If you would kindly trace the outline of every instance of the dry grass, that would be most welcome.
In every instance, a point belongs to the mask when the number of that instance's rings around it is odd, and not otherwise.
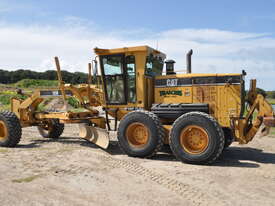
[[[28,177],[16,179],[12,180],[12,182],[17,183],[27,183],[32,181],[42,176],[40,175],[33,175]]]
[[[9,151],[6,149],[1,149],[0,147],[0,153],[5,153]]]

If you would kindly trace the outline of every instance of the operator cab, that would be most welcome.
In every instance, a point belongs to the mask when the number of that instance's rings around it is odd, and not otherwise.
[[[105,99],[107,105],[117,105],[142,104],[144,100],[143,94],[137,94],[137,90],[139,89],[143,91],[144,82],[144,78],[148,78],[156,76],[162,75],[165,56],[166,55],[158,51],[147,46],[140,46],[138,47],[129,47],[117,49],[103,49],[95,48],[94,51],[98,55],[99,59],[100,66],[100,70],[102,77],[103,84],[103,88],[105,91]]]

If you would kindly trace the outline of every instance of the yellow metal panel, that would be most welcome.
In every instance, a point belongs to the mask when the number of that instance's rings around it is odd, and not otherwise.
[[[222,106],[223,104],[223,109],[219,114],[218,118],[222,120],[223,120],[222,125],[230,126],[229,119],[232,117],[239,117],[241,112],[241,106],[242,108],[241,101],[241,86],[239,85],[227,85],[224,87],[220,86],[220,93],[222,94],[220,99],[221,103]]]
[[[127,53],[134,52],[132,53],[141,52],[152,52],[161,55],[162,55],[165,59],[166,55],[157,50],[154,49],[150,47],[145,45],[146,46],[129,47],[120,48],[112,49],[106,49],[94,48],[94,52],[98,55],[106,55],[122,53]]]
[[[171,87],[155,88],[155,103],[164,103],[166,104],[171,103],[175,104],[180,103],[205,103],[209,104],[210,114],[217,119],[217,120],[222,127],[230,127],[230,117],[239,117],[241,109],[241,84],[235,85],[214,85],[195,85],[191,86]]]
[[[145,98],[144,91],[144,86],[145,82],[144,77],[145,66],[146,58],[147,53],[145,52],[140,52],[135,54],[136,66],[136,84],[137,102],[137,107],[144,107]]]
[[[152,104],[154,101],[154,91],[153,87],[154,87],[153,83],[153,79],[154,78],[145,76],[145,80],[146,84],[144,92],[145,93],[146,101],[146,108],[149,109],[151,108]]]
[[[17,117],[20,118],[20,112],[19,111],[20,105],[23,100],[18,99],[14,98],[12,98],[11,101],[11,111],[16,114]]]
[[[210,114],[216,118],[214,119],[217,119],[219,123],[222,127],[230,127],[230,117],[239,117],[241,108],[241,86],[239,85],[228,85],[228,87],[225,83],[225,85],[221,85],[213,86],[215,85],[205,86],[195,86],[193,87],[194,95],[193,103],[207,103],[209,104]]]

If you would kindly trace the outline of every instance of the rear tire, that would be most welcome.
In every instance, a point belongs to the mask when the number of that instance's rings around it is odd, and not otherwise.
[[[0,114],[0,146],[7,147],[15,147],[19,142],[21,138],[22,134],[22,128],[19,120],[16,115],[12,112],[8,111],[1,111]]]
[[[199,112],[191,112],[183,115],[177,119],[174,123],[170,132],[170,145],[171,149],[176,157],[183,162],[187,163],[198,164],[209,164],[215,161],[219,157],[223,150],[224,144],[224,134],[222,129],[214,118],[209,115],[205,113]]]
[[[118,142],[121,149],[129,156],[146,158],[151,157],[161,150],[164,143],[164,139],[165,135],[164,129],[158,117],[154,114],[148,111],[139,110],[131,112],[124,116],[124,117],[120,122],[118,130]]]
[[[55,139],[59,138],[62,134],[64,130],[64,124],[59,123],[59,120],[57,119],[51,119],[49,123],[47,124],[47,128],[44,128],[40,126],[38,126],[38,130],[41,136],[45,138],[50,138]]]

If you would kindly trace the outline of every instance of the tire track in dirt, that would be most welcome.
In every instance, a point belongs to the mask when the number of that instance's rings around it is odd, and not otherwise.
[[[175,179],[174,179],[167,175],[157,173],[154,171],[137,164],[132,161],[126,160],[122,160],[114,158],[109,155],[98,155],[97,153],[97,157],[106,163],[113,168],[123,168],[128,172],[137,175],[139,175],[154,182],[163,187],[177,194],[186,199],[193,205],[229,205],[225,200],[211,196],[207,195],[197,188],[191,185],[183,183]]]
[[[189,201],[191,205],[233,205],[228,202],[235,201],[231,195],[223,194],[219,195],[219,191],[216,189],[210,193],[209,191],[204,191],[190,182],[187,184],[180,181],[172,178],[169,174],[160,174],[156,172],[157,170],[152,169],[148,169],[132,161],[128,158],[125,160],[118,159],[103,151],[98,150],[94,152],[87,152],[87,156],[91,155],[94,159],[98,159],[102,161],[107,167],[116,168],[123,168],[126,172],[140,176],[146,179],[156,183],[161,186],[177,194],[183,198]],[[89,173],[94,169],[86,165],[80,165],[72,163],[64,166],[56,165],[59,174],[54,175],[70,174]],[[263,167],[257,168],[242,168],[242,171],[252,176],[256,176],[271,180],[271,181],[275,181],[275,176],[270,165],[263,165]],[[66,147],[69,151],[71,145],[74,145],[72,149],[77,150],[84,147],[73,141],[72,143],[66,142]],[[59,142],[50,142],[49,147],[55,149],[64,148],[64,144]],[[41,170],[44,170],[45,168],[49,169],[49,172],[53,172],[53,168],[48,167],[48,163],[46,159],[41,166]],[[255,194],[246,194],[248,199]],[[242,191],[241,187],[239,193],[241,190],[244,194],[248,191]],[[82,140],[78,138],[74,138],[77,140]],[[33,134],[32,130],[29,134]],[[40,163],[43,160],[39,159]],[[55,151],[54,153],[49,155],[54,155]],[[240,165],[237,162],[236,165]]]
[[[230,197],[221,196],[217,191],[217,194],[210,195],[205,193],[200,189],[192,185],[184,183],[178,180],[172,178],[168,175],[158,173],[151,169],[146,168],[130,160],[123,160],[115,158],[108,154],[104,153],[99,154],[95,152],[92,156],[103,162],[107,166],[113,168],[120,168],[124,169],[128,173],[140,176],[146,179],[156,183],[160,186],[165,188],[175,193],[189,202],[190,202],[190,205],[231,205],[224,199],[228,199]],[[92,168],[87,165],[84,166],[80,165],[71,164],[64,167],[65,168],[59,167],[58,171],[59,172],[53,175],[62,175],[66,174],[71,175],[76,175],[81,173],[84,174],[88,174],[94,170],[94,168]]]
[[[208,194],[200,189],[190,184],[184,183],[178,180],[171,178],[171,175],[160,174],[151,169],[146,168],[130,160],[123,160],[112,157],[111,155],[102,151],[99,155],[98,151],[91,156],[98,159],[109,167],[114,168],[122,168],[127,172],[136,175],[140,176],[146,179],[156,183],[160,186],[165,188],[175,193],[186,200],[192,205],[230,205],[224,200],[228,198],[221,198],[221,196],[213,194]],[[70,164],[57,167],[57,172],[52,175],[62,175],[66,174],[71,175],[89,173],[94,170],[94,169],[86,165]],[[61,147],[65,146],[56,142],[51,142],[49,147],[53,147],[58,150]],[[44,168],[46,167],[49,172],[53,172],[53,168],[49,168],[46,160],[44,163]],[[75,143],[67,143],[67,147],[72,144],[73,145]]]

